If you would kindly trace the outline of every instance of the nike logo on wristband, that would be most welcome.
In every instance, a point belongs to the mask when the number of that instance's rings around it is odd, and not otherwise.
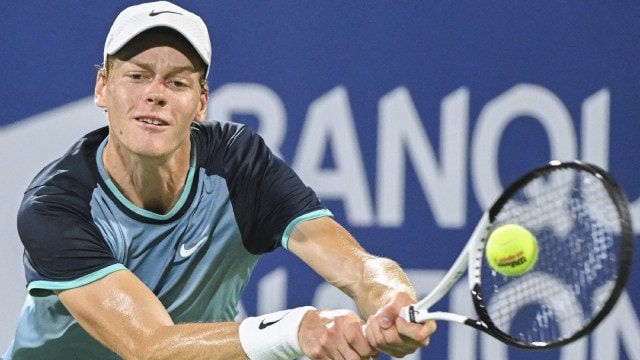
[[[264,318],[260,323],[258,327],[261,330],[278,322],[283,319],[285,315],[286,317],[286,313],[284,316],[279,319],[275,320],[276,321],[271,321],[265,322]]]

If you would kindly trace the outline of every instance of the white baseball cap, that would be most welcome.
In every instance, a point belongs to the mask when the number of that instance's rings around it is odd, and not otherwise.
[[[212,52],[209,34],[205,23],[199,16],[167,1],[159,1],[155,2],[145,3],[126,8],[116,18],[107,36],[104,49],[104,62],[106,65],[107,55],[113,55],[139,34],[147,30],[158,27],[166,27],[174,30],[181,34],[193,47],[200,56],[206,65],[205,77],[208,75]]]

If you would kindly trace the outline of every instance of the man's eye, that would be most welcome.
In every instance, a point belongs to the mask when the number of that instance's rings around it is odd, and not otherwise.
[[[144,76],[142,74],[136,73],[130,73],[132,74],[128,74],[128,77],[133,80],[137,80],[136,81],[144,79]]]
[[[186,82],[175,80],[171,81],[170,82],[171,86],[175,87],[176,88],[183,88],[188,86]]]

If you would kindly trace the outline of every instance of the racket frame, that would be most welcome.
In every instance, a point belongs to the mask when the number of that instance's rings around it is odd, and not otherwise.
[[[606,171],[592,164],[580,161],[560,161],[554,160],[543,166],[535,169],[522,176],[508,187],[488,210],[484,212],[469,239],[453,264],[433,290],[424,298],[411,306],[405,307],[400,311],[400,316],[414,323],[420,323],[430,320],[443,320],[467,325],[487,333],[512,346],[528,349],[547,349],[565,345],[591,332],[611,311],[625,287],[631,272],[635,239],[626,197],[614,178]],[[569,337],[553,342],[527,342],[513,337],[503,332],[493,324],[484,303],[480,285],[481,268],[484,255],[484,248],[489,229],[495,221],[498,213],[511,197],[525,185],[533,179],[561,168],[572,168],[589,172],[603,183],[614,203],[620,216],[621,236],[620,260],[615,284],[610,296],[598,313],[586,326]],[[468,272],[468,282],[474,306],[479,319],[473,319],[466,316],[448,312],[429,312],[430,308],[447,294],[465,272]]]

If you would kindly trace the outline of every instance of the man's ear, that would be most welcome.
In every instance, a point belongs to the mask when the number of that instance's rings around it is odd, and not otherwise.
[[[106,85],[107,80],[104,68],[97,71],[96,82],[94,92],[94,103],[99,107],[106,109],[107,107],[105,95],[105,91],[107,84]]]
[[[199,110],[197,115],[196,116],[195,121],[199,123],[203,123],[206,119],[207,106],[209,97],[209,92],[208,85],[204,84],[202,88],[200,96],[199,106]]]

